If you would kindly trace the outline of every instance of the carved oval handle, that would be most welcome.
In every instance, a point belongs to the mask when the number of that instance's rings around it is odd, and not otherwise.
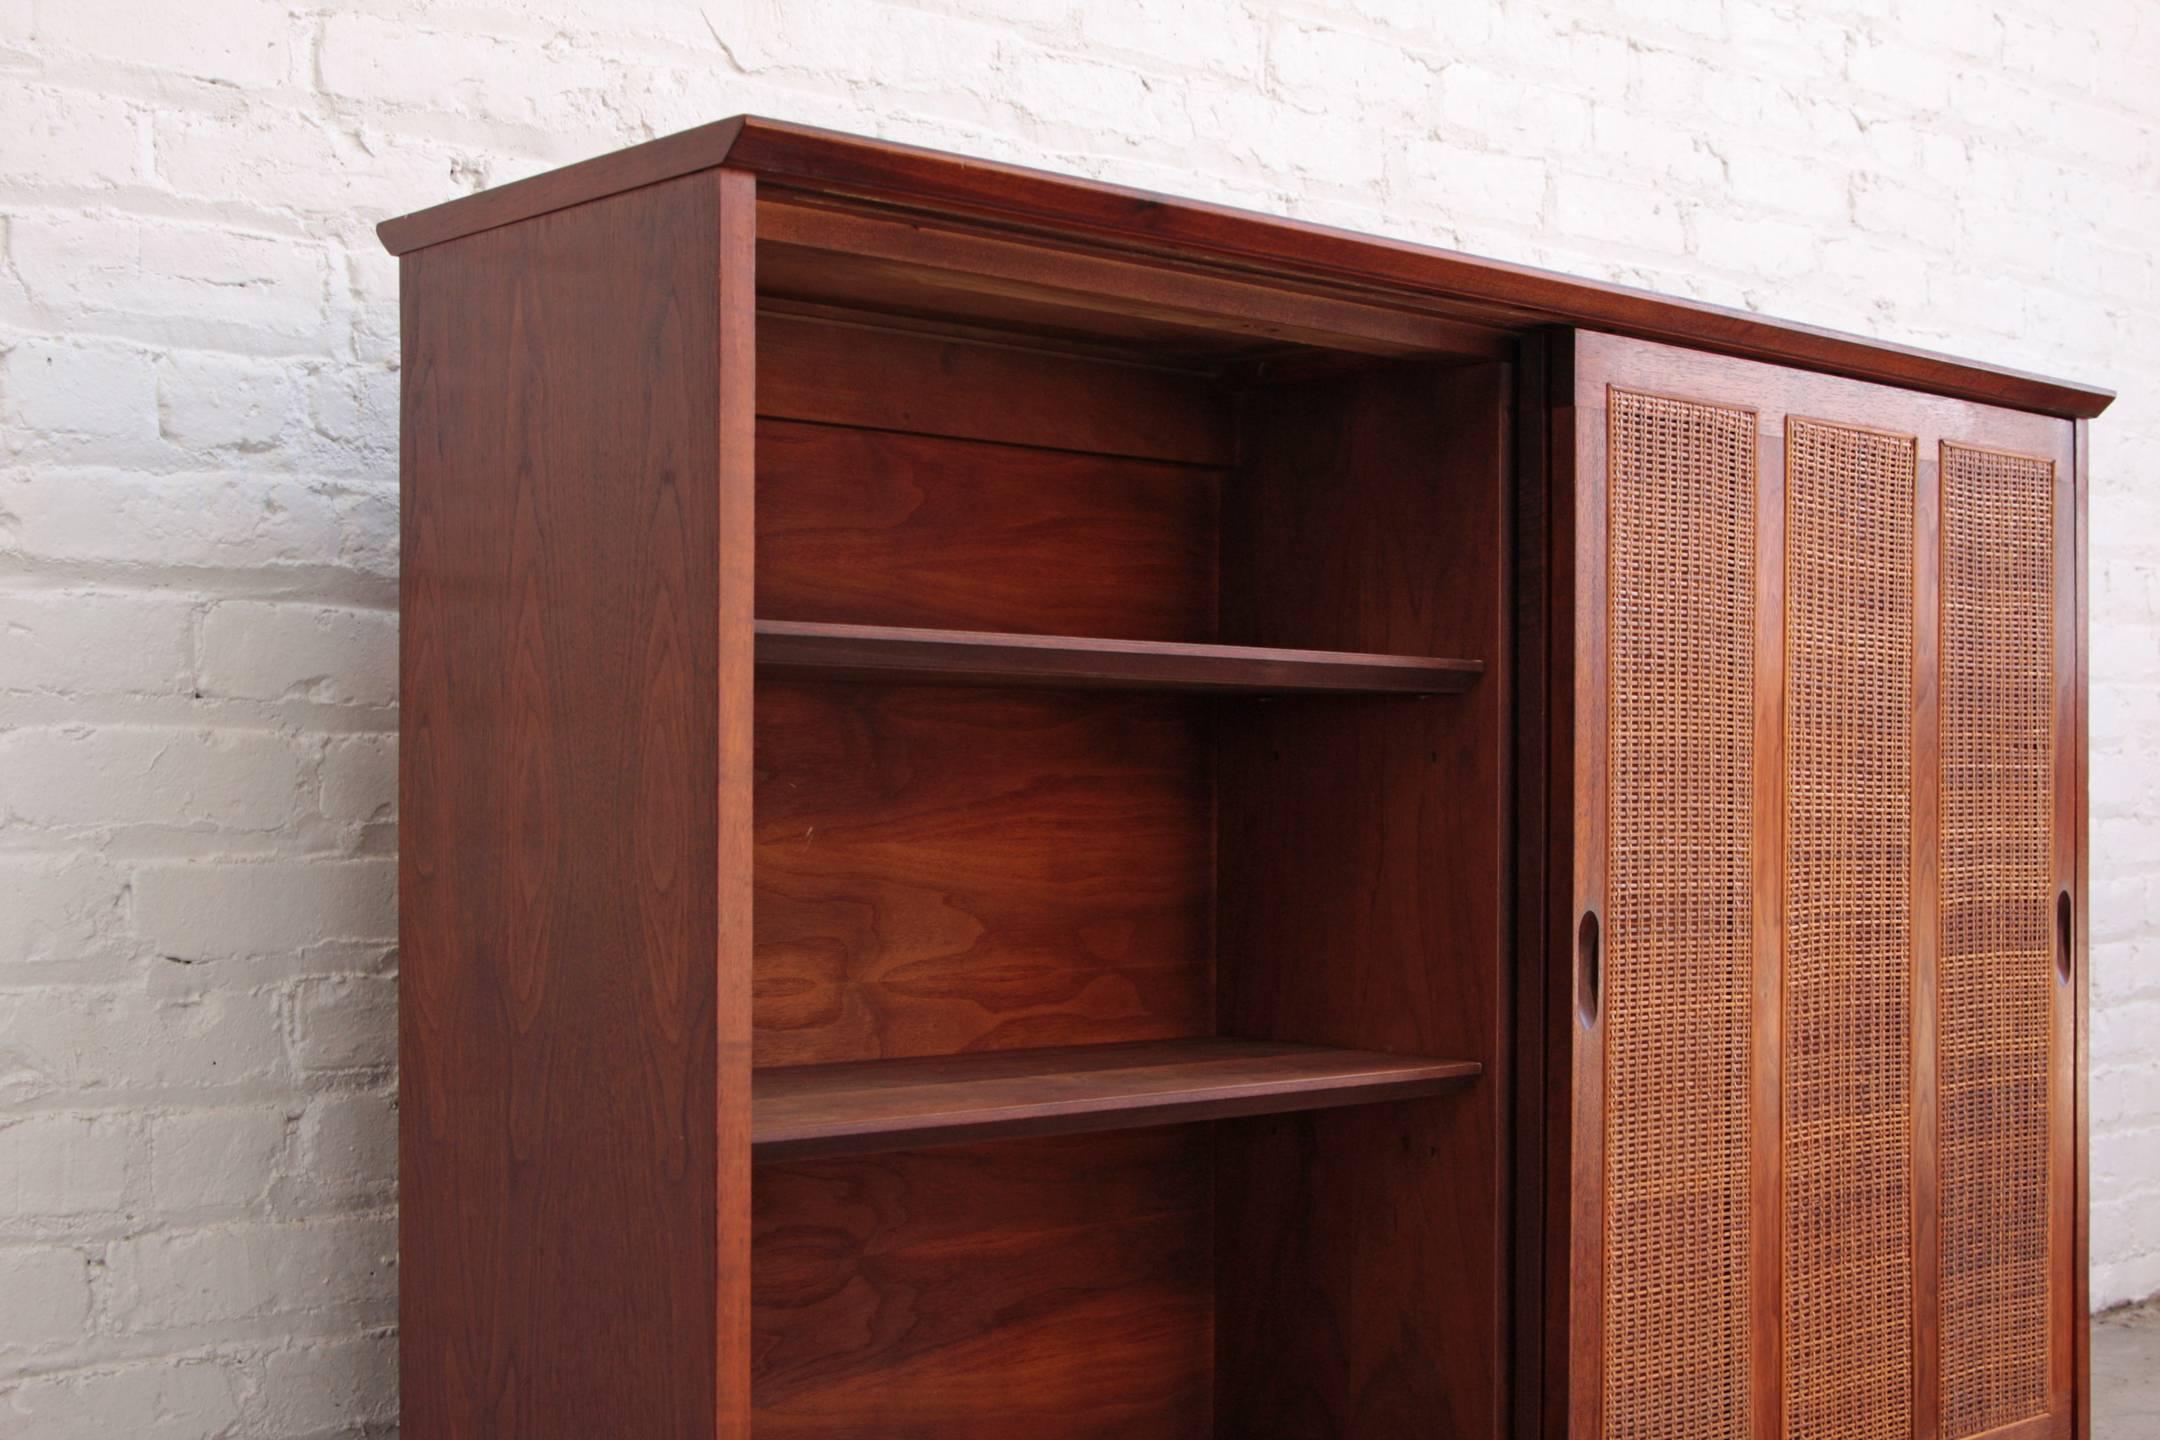
[[[2059,981],[2067,983],[2073,974],[2073,904],[2070,891],[2066,887],[2058,893],[2056,911],[2056,961]]]
[[[1601,921],[1595,909],[1585,909],[1578,926],[1576,957],[1576,999],[1579,1018],[1586,1028],[1596,1023],[1599,1016],[1601,976]]]

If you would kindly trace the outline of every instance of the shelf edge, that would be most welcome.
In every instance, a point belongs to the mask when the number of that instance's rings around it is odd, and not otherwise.
[[[759,1139],[753,1119],[752,1155],[759,1162],[869,1154],[1008,1139],[1125,1130],[1269,1114],[1283,1114],[1426,1097],[1481,1077],[1481,1062],[1433,1060],[1378,1081],[1340,1075],[1291,1085],[1245,1084],[1175,1096],[1076,1102],[1049,1114],[1024,1103],[972,1110],[963,1106],[894,1122],[839,1123],[796,1127]]]
[[[1483,661],[1370,653],[836,624],[759,619],[755,623],[757,665],[763,670],[848,678],[914,676],[924,683],[1160,689],[1221,693],[1419,695],[1463,693],[1475,685],[1485,669]]]

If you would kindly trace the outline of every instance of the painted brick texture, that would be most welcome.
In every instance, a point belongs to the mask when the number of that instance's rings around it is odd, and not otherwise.
[[[2116,385],[2125,397],[2096,428],[2093,693],[2095,1302],[2160,1291],[2160,491],[2150,482],[2160,423],[2160,8],[2137,0],[1460,0],[903,0],[207,1],[0,0],[0,796],[0,1435],[348,1438],[394,1432],[396,283],[370,229],[383,216],[747,109],[1415,238]]]

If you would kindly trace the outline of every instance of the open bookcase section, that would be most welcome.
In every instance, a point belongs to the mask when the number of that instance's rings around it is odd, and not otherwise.
[[[1498,1098],[1501,784],[1506,367],[1410,353],[1445,330],[1390,330],[1348,306],[1305,322],[1376,331],[1343,351],[1285,341],[1236,316],[1223,327],[1001,283],[941,319],[928,304],[953,278],[892,261],[819,267],[783,245],[759,317],[754,1035],[753,1424],[758,1436],[1171,1437],[1354,1434],[1375,1414],[1490,1434],[1499,1398]],[[916,1216],[960,1185],[969,1197],[936,1235]]]
[[[405,1424],[416,1434],[681,1435],[704,1440],[1182,1440],[1496,1434],[1502,1413],[1504,888],[1510,364],[1492,328],[1342,293],[973,229],[961,236],[865,207],[808,206],[732,173],[672,176],[413,251],[403,259],[406,433],[401,825]]]

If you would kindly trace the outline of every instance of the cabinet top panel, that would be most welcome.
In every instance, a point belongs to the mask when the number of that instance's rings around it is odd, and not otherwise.
[[[750,171],[775,188],[1033,236],[1042,243],[1158,257],[1181,268],[1306,287],[1322,284],[1366,304],[1455,317],[1514,332],[1550,325],[1575,325],[2066,417],[2096,417],[2114,399],[2112,391],[1692,301],[1384,237],[752,116],[737,116],[386,221],[377,230],[389,251],[400,254],[719,165]]]

